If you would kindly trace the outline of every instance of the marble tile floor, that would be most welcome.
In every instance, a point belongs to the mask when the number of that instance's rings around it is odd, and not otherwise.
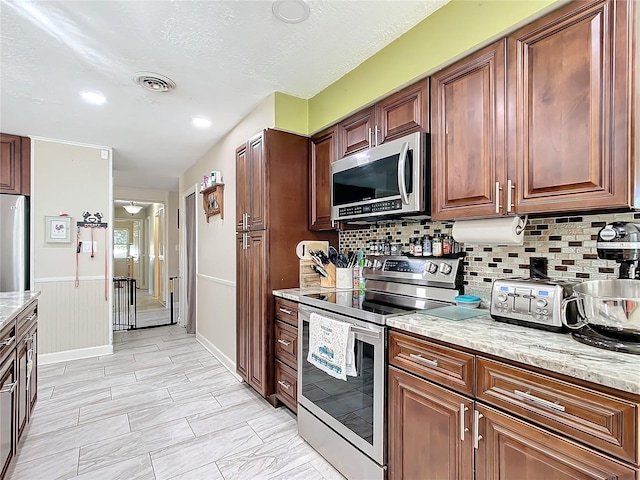
[[[241,383],[189,334],[181,326],[170,326],[114,333],[114,355],[48,365],[39,367],[38,399],[31,421],[19,445],[16,458],[7,478],[11,480],[37,479],[128,480],[222,480],[286,479],[323,480],[344,479],[322,457],[297,435],[295,416],[284,407],[275,409],[245,384]]]

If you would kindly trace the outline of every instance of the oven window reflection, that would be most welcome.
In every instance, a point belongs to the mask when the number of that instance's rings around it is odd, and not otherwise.
[[[354,377],[347,377],[347,381],[340,380],[332,377],[318,369],[307,361],[309,338],[309,323],[304,321],[303,328],[302,391],[303,396],[312,402],[318,407],[373,446],[373,394],[374,382],[374,347],[360,340],[355,340],[355,356],[358,375]]]

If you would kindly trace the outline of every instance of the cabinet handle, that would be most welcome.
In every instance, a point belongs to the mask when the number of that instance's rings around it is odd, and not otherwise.
[[[469,429],[465,427],[465,412],[468,411],[468,407],[465,406],[463,402],[460,405],[460,413],[459,411],[460,419],[460,441],[464,441],[465,436],[465,432],[469,431]]]
[[[368,131],[368,140],[369,148],[373,147],[372,146],[372,128],[370,127]]]
[[[279,307],[279,311],[284,313],[288,315],[291,315],[293,313],[292,310],[287,309],[283,307]]]
[[[434,367],[438,367],[438,363],[436,360],[432,360],[424,358],[421,355],[411,354],[410,353],[409,357],[414,360],[429,366]]]
[[[291,385],[281,380],[277,382],[280,385],[284,388],[288,390],[290,389]]]
[[[12,383],[7,385],[1,389],[0,390],[0,394],[3,393],[13,393],[18,383],[19,382],[14,382]]]
[[[376,124],[375,129],[375,146],[378,146],[378,129]]]
[[[1,342],[0,341],[0,346],[7,346],[11,344],[15,339],[15,336],[11,336],[13,337],[9,337]]]
[[[496,204],[495,213],[500,213],[500,210],[502,206],[500,204],[500,197],[501,197],[500,193],[502,189],[500,185],[500,182],[496,182],[495,189],[495,200]]]
[[[278,339],[278,342],[286,346],[292,345],[290,344],[292,343],[281,339]]]
[[[565,411],[565,407],[563,405],[546,400],[533,395],[528,392],[523,392],[515,389],[514,394],[515,394],[523,399],[539,405],[563,412]]]
[[[514,205],[512,202],[512,193],[515,188],[515,186],[510,179],[507,182],[507,212],[511,212]]]
[[[26,337],[22,340],[26,343],[33,340],[33,336],[29,336],[27,337]]]
[[[26,322],[28,322],[32,320],[37,316],[37,312],[35,312],[29,316],[26,320]]]
[[[478,449],[479,445],[479,441],[484,438],[483,437],[482,435],[479,435],[479,419],[483,417],[482,413],[481,415],[477,410],[474,410],[474,449]]]

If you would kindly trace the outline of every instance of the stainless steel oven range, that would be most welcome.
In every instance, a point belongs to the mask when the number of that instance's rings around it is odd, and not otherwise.
[[[298,376],[298,431],[303,438],[349,479],[386,479],[386,391],[387,343],[386,320],[391,317],[408,313],[452,304],[455,296],[462,292],[461,258],[426,258],[398,256],[367,256],[364,272],[367,287],[364,291],[348,290],[301,296],[298,321],[300,334]],[[343,381],[330,376],[307,361],[309,346],[309,318],[312,312],[350,324],[354,336],[356,364],[358,375]]]

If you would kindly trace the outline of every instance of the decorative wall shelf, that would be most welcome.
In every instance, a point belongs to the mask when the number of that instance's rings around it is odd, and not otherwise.
[[[209,217],[216,215],[220,215],[222,220],[224,217],[224,184],[218,183],[206,188],[200,192],[203,196],[203,206],[206,217],[207,223],[209,223]]]

